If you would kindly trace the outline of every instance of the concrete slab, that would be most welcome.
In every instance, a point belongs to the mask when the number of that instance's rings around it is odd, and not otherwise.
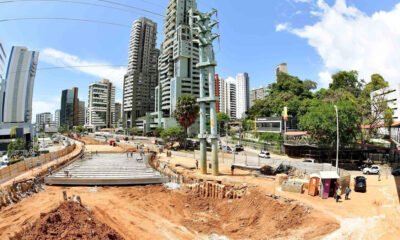
[[[168,179],[150,167],[146,162],[142,160],[139,154],[133,154],[133,157],[129,157],[125,154],[97,154],[85,159],[81,159],[74,162],[49,176],[45,178],[45,183],[49,185],[92,186],[117,185],[133,185],[156,184],[164,183],[168,181]]]

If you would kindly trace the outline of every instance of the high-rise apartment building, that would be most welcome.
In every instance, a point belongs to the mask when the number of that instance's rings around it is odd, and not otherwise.
[[[102,128],[109,128],[113,127],[114,122],[115,110],[115,87],[108,79],[104,79],[89,86],[88,103],[88,116],[87,123],[86,127],[92,131],[96,131]]]
[[[266,88],[264,87],[259,87],[261,88],[253,89],[250,92],[250,107],[252,107],[254,105],[255,101],[264,99],[266,95]]]
[[[226,112],[232,120],[238,118],[237,111],[237,85],[236,81],[232,80],[228,80],[227,82],[226,80]]]
[[[78,120],[79,126],[84,126],[86,123],[86,111],[85,102],[83,101],[79,101],[79,115]]]
[[[78,88],[74,87],[75,88],[63,90],[62,93],[61,99],[60,118],[60,126],[70,129],[74,126],[79,126],[79,107]]]
[[[218,87],[219,97],[219,111],[222,112],[227,113],[226,106],[227,99],[226,94],[227,96],[226,89],[226,83],[225,79],[219,77],[219,83]]]
[[[33,90],[39,53],[35,51],[30,51],[25,47],[19,47],[13,46],[9,58],[5,78],[0,77],[1,82],[0,85],[0,150],[7,150],[8,144],[16,138],[21,138],[25,140],[29,145],[35,133],[35,130],[31,122],[32,120],[32,106]],[[6,56],[4,48],[2,44],[0,44],[0,55],[2,60],[0,60],[0,68],[4,69],[5,56]],[[16,129],[16,135],[11,137],[10,133],[10,129]],[[0,76],[3,74],[0,70]]]
[[[6,54],[5,49],[2,42],[1,41],[0,39],[0,85],[3,80],[3,76],[6,64],[7,55]]]
[[[115,105],[114,122],[116,126],[120,126],[120,125],[122,118],[122,104],[118,102],[116,102]]]
[[[36,128],[40,131],[44,131],[46,126],[48,126],[52,124],[53,123],[52,114],[49,112],[46,112],[42,113],[36,114]]]
[[[55,125],[58,129],[60,126],[60,109],[56,109],[58,110],[55,110],[54,119]]]
[[[248,73],[241,73],[237,75],[236,80],[237,87],[236,89],[237,93],[236,96],[237,104],[236,102],[237,108],[237,118],[240,119],[244,117],[245,117],[247,111],[249,110],[250,106],[250,96],[249,90],[250,92],[249,78]]]
[[[170,0],[166,13],[164,29],[164,41],[161,46],[161,54],[159,58],[158,68],[159,72],[159,83],[156,89],[156,111],[159,115],[159,124],[161,118],[167,119],[171,119],[178,98],[183,95],[189,95],[199,97],[200,88],[199,71],[196,66],[199,61],[199,42],[192,28],[193,18],[190,17],[197,8],[196,0]],[[164,121],[164,127],[167,127],[167,122],[173,123],[175,121]],[[204,86],[208,93],[208,85]]]
[[[126,127],[134,127],[135,120],[139,117],[145,116],[147,112],[154,112],[155,92],[155,88],[158,83],[158,63],[159,51],[156,47],[157,27],[156,23],[146,18],[141,18],[133,22],[131,33],[129,51],[129,56],[128,71],[124,78],[123,97],[123,102],[124,116]]]
[[[395,84],[397,85],[392,85],[388,87],[375,91],[370,94],[371,99],[376,101],[375,102],[379,101],[379,99],[383,99],[387,102],[389,109],[390,107],[393,111],[393,120],[396,122],[400,121],[400,84]],[[383,124],[383,122],[384,116],[381,116],[381,120]],[[374,112],[374,109],[371,109],[372,112]]]
[[[13,46],[11,52],[5,80],[3,83],[1,88],[0,107],[1,105],[0,118],[3,123],[31,123],[32,115],[32,106],[33,90],[39,53],[35,51],[30,51],[25,47],[19,47]]]

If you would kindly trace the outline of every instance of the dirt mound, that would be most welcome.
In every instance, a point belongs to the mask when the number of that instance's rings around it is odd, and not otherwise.
[[[108,226],[95,220],[91,213],[77,202],[65,201],[59,207],[48,213],[42,213],[39,219],[31,225],[10,239],[13,240],[34,240],[39,239],[43,240],[64,239],[71,239],[94,240],[98,239],[105,240],[118,240],[123,239],[119,234]]]
[[[206,234],[215,233],[226,235],[234,239],[261,239],[278,238],[296,234],[298,237],[307,239],[319,237],[340,227],[334,220],[326,219],[320,216],[315,215],[311,208],[289,200],[281,199],[277,199],[265,195],[258,191],[254,191],[242,199],[232,200],[205,199],[193,194],[188,196],[187,203],[190,203],[190,207],[191,217],[184,220],[183,225],[190,229],[194,229],[200,233]],[[306,231],[298,231],[301,229]]]
[[[77,140],[83,141],[86,145],[107,145],[107,142],[97,140],[93,138],[89,137],[82,137]]]

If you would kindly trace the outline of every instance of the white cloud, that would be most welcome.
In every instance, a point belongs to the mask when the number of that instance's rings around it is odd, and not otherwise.
[[[49,112],[53,114],[53,119],[55,110],[59,109],[60,107],[60,99],[59,97],[55,97],[51,100],[53,101],[45,101],[34,99],[33,98],[32,107],[32,122],[35,122],[36,120],[36,114],[45,112]]]
[[[400,30],[399,26],[400,20],[400,3],[395,6],[391,11],[378,11],[369,16],[353,6],[348,6],[346,0],[338,0],[331,6],[323,0],[318,0],[317,5],[317,10],[312,13],[319,19],[315,24],[305,26],[301,28],[286,28],[287,31],[307,40],[309,45],[317,51],[324,63],[323,69],[320,74],[320,80],[322,84],[327,84],[328,74],[333,73],[339,70],[358,70],[360,73],[360,77],[368,81],[372,73],[378,73],[384,76],[391,84],[398,83],[400,78]]]
[[[94,66],[90,67],[72,68],[73,70],[78,71],[94,76],[101,78],[105,78],[111,80],[118,88],[122,89],[123,85],[123,77],[126,72],[126,67],[119,67],[107,66],[109,63],[101,61],[95,61],[81,60],[78,56],[72,55],[55,49],[47,48],[41,51],[40,60],[49,64],[60,67],[83,66]]]
[[[278,25],[277,23],[275,30],[278,32],[284,31],[290,29],[290,27],[288,23],[279,23]]]

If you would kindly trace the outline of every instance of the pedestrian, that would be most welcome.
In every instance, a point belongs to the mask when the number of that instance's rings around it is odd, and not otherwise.
[[[233,177],[234,173],[234,169],[235,169],[234,165],[231,165],[231,174]]]
[[[340,185],[338,189],[337,187],[336,196],[336,202],[340,202],[339,201],[341,197],[342,191],[341,192],[341,187]]]
[[[349,195],[351,191],[350,187],[348,186],[347,185],[345,192],[345,200],[349,200]]]
[[[197,158],[196,160],[196,169],[198,169],[198,163],[199,165]]]
[[[381,173],[379,169],[378,172],[378,181],[381,181]]]

